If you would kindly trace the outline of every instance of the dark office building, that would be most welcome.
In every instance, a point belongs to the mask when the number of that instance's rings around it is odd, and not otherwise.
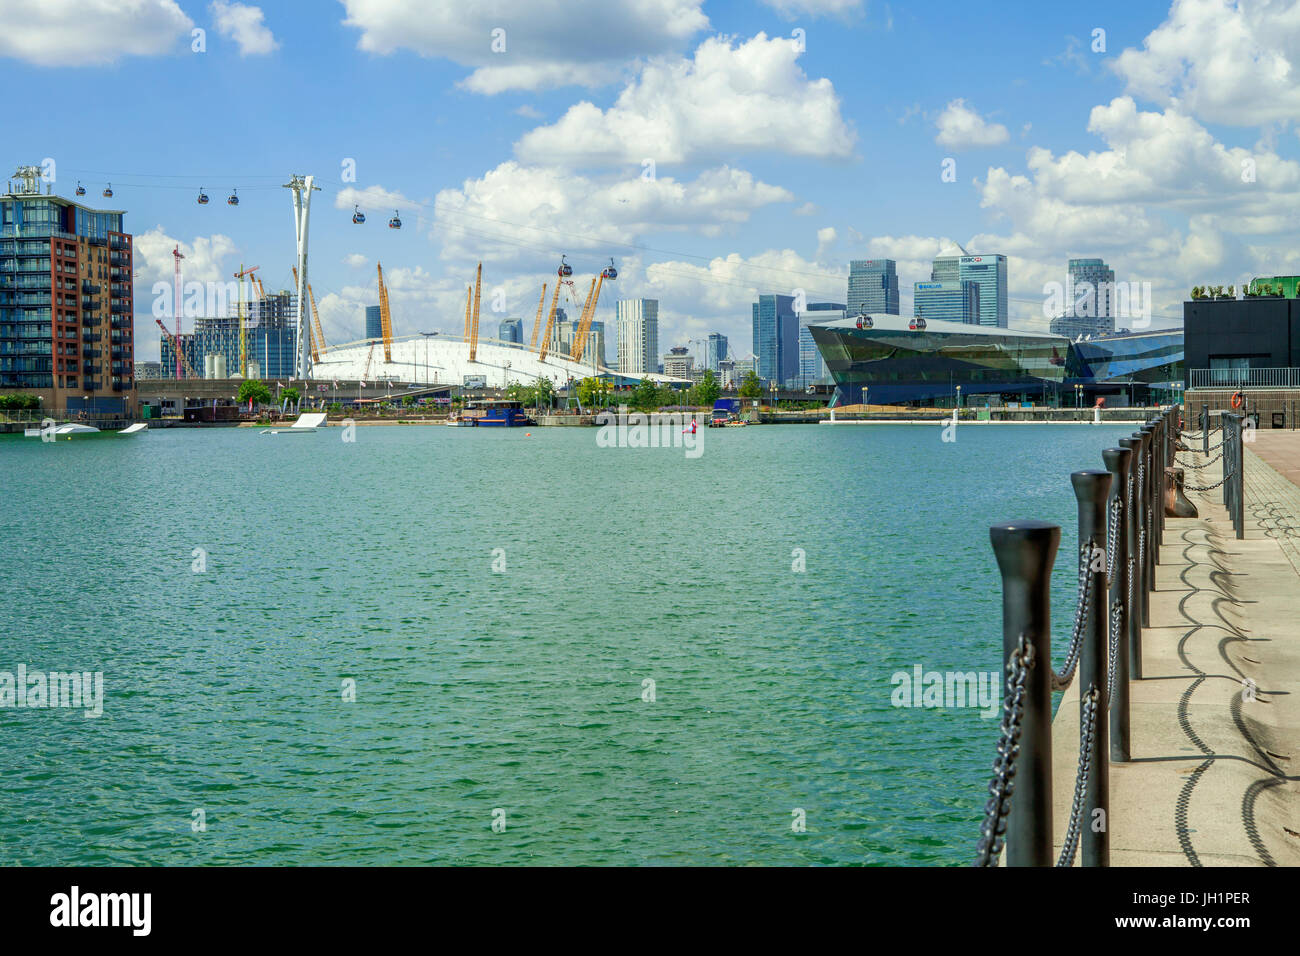
[[[1300,299],[1271,296],[1192,300],[1184,303],[1185,362],[1188,387],[1225,386],[1241,384],[1285,385],[1288,375],[1282,371],[1300,368]]]

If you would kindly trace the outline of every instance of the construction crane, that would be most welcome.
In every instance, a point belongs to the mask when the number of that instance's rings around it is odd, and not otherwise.
[[[327,350],[312,287],[309,282],[307,286],[311,309],[312,323],[309,327],[310,336],[310,346],[313,363],[318,362],[320,358]],[[296,266],[292,267],[294,280],[296,287],[298,278]]]
[[[476,351],[480,312],[480,304],[482,269],[482,263],[479,262],[477,269],[474,291],[472,323],[470,328],[469,361],[473,363],[476,359]]]
[[[186,257],[179,252],[179,247],[177,243],[173,251],[175,270],[174,291],[176,334],[177,338],[181,333],[181,318],[183,313],[182,302],[182,288],[181,261]],[[180,358],[181,353],[177,350],[178,360],[175,366],[175,378],[179,380],[182,376]],[[111,196],[112,192],[110,187],[103,195]]]
[[[247,379],[246,319],[244,309],[244,278],[254,279],[253,274],[261,267],[255,266],[246,270],[241,262],[241,270],[233,275],[240,280],[238,316],[240,363],[239,367],[241,377]],[[257,287],[254,281],[249,281],[255,292]]]
[[[369,346],[366,363],[361,380],[361,384],[365,384],[369,374],[375,344],[372,339]]]
[[[170,343],[177,358],[177,364],[178,370],[182,363],[187,376],[193,379],[198,379],[202,377],[197,375],[184,353],[176,337],[167,329],[160,319],[155,319],[155,321],[164,335]]]
[[[391,316],[387,291],[383,280],[382,265],[377,263],[378,273],[378,287],[382,334],[386,363],[391,363],[392,328]]]
[[[537,347],[537,343],[545,301],[545,295],[547,288],[547,283],[544,283],[542,289],[535,321],[533,326],[531,339],[529,347],[529,351],[535,351]]]
[[[611,265],[601,271],[598,280],[593,279],[593,286],[585,304],[582,312],[571,355],[572,359],[575,363],[580,362],[594,316],[603,282],[607,278],[612,281],[617,278],[617,272],[611,257]]]

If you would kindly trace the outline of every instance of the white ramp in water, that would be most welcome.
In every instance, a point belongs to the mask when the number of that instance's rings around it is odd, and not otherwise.
[[[327,417],[326,413],[307,413],[299,416],[292,426],[285,428],[264,429],[260,434],[295,434],[312,433],[325,423]]]
[[[146,430],[148,427],[147,423],[135,423],[118,432],[119,435],[134,435]]]

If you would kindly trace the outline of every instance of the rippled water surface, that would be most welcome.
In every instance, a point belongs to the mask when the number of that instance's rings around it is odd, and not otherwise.
[[[104,715],[92,720],[73,710],[0,709],[0,864],[961,864],[972,858],[997,727],[977,711],[893,708],[891,674],[904,669],[996,671],[1000,664],[1000,593],[987,527],[1003,518],[1042,517],[1064,526],[1054,599],[1058,651],[1070,607],[1076,510],[1068,472],[1101,466],[1100,452],[1132,426],[962,426],[956,443],[942,443],[938,426],[774,426],[706,431],[698,460],[680,450],[597,448],[595,430],[362,427],[349,445],[338,430],[279,439],[243,429],[161,431],[56,443],[0,435],[0,669],[103,671]],[[795,548],[806,553],[806,573],[792,572]],[[806,812],[807,832],[792,831],[794,810]],[[194,573],[194,549],[206,551],[206,572]],[[356,702],[343,701],[344,680],[356,680]]]

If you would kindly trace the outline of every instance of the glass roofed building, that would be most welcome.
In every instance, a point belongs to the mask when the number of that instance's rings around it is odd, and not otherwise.
[[[951,406],[960,398],[962,404],[979,405],[1018,401],[1057,404],[1074,401],[1074,385],[1082,385],[1090,404],[1095,396],[1113,396],[1122,404],[1147,402],[1182,377],[1182,331],[1176,330],[1100,337],[1078,342],[1047,333],[919,318],[876,314],[811,325],[810,332],[836,385],[834,405],[870,403]]]

